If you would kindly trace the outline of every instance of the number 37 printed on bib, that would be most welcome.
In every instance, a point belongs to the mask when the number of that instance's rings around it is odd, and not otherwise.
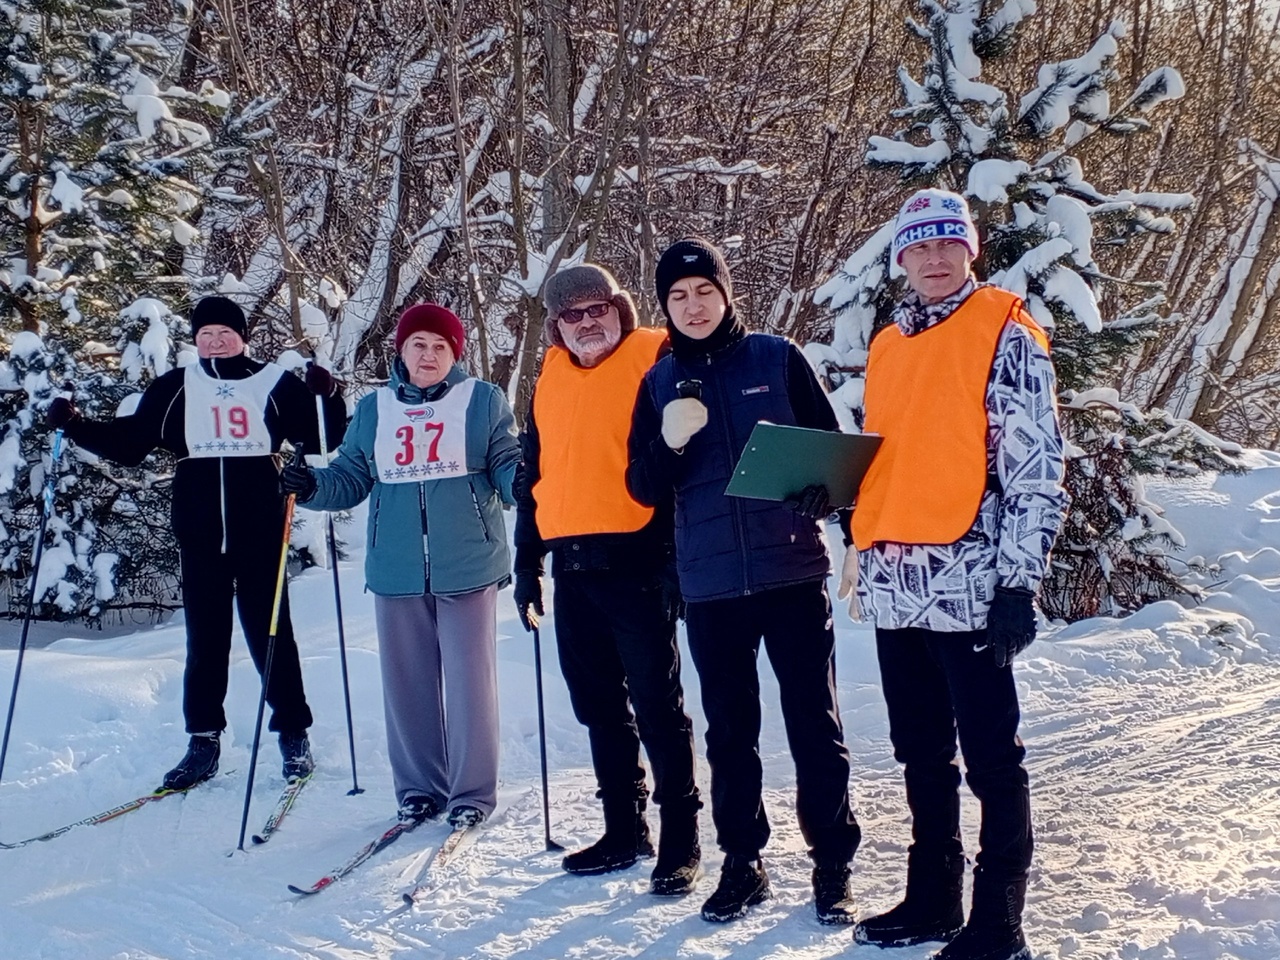
[[[474,381],[469,379],[454,386],[444,397],[430,403],[404,404],[387,387],[378,390],[378,425],[374,450],[378,479],[385,483],[414,482],[466,475],[466,413]]]

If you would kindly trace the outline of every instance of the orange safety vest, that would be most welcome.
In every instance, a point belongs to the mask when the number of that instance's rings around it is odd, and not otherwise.
[[[632,413],[644,374],[653,366],[667,336],[665,330],[641,327],[628,334],[611,355],[594,368],[576,366],[567,350],[554,345],[547,350],[532,402],[540,440],[539,479],[533,486],[537,526],[544,540],[603,533],[631,533],[645,527],[655,511],[630,497],[625,480]]]
[[[1022,301],[1014,294],[996,287],[978,287],[951,316],[915,336],[905,336],[895,324],[884,329],[871,344],[866,374],[864,431],[881,435],[883,442],[862,483],[852,517],[856,549],[867,550],[875,543],[952,544],[964,536],[974,524],[987,483],[987,387],[999,339],[1007,321],[1021,323],[1047,352],[1049,343],[1043,329],[1022,309]]]

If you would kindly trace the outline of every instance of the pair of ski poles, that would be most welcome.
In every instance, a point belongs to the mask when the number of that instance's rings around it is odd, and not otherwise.
[[[267,649],[255,725],[247,783],[238,840],[236,849],[243,852],[266,699],[273,659],[280,609],[282,601],[296,495],[290,492],[286,500],[281,551],[272,608]],[[353,786],[348,795],[354,795],[364,792],[358,785],[354,746],[354,737],[339,574],[336,538],[332,514],[326,512],[327,523],[326,536],[330,566],[332,571],[338,631],[341,668]],[[328,447],[323,398],[317,395],[316,405],[321,457],[327,464]],[[300,443],[294,451],[295,462],[302,461],[303,449]]]
[[[43,491],[43,502],[33,552],[32,567],[15,669],[3,735],[0,745],[0,783],[3,774],[31,621],[34,613],[38,580],[48,523],[52,515],[55,486],[64,435],[64,429],[55,430],[50,461]],[[260,744],[262,719],[273,657],[283,590],[295,496],[287,497],[281,555],[271,618],[267,652],[252,749],[252,758],[238,848],[242,850],[253,780],[253,772]],[[326,533],[330,564],[333,574],[344,698],[353,783],[350,795],[362,793],[357,777],[344,626],[341,601],[337,548],[332,515],[328,514]],[[328,449],[322,398],[317,397],[317,410],[322,457],[327,459]]]
[[[57,465],[60,459],[64,431],[60,428],[55,432],[50,465],[44,488],[43,503],[33,555],[33,564],[14,677],[0,752],[0,783],[2,781],[16,699],[35,601],[35,595],[46,530],[52,512]],[[281,550],[265,661],[251,753],[251,758],[237,849],[243,851],[267,691],[272,665],[285,577],[293,514],[296,497],[291,493],[286,501]],[[344,700],[353,783],[349,796],[364,792],[358,784],[354,746],[354,736],[339,575],[337,546],[332,514],[327,514],[326,537],[334,588]],[[533,631],[545,844],[548,852],[564,849],[551,838],[545,718],[539,629],[535,622]],[[317,415],[322,459],[328,460],[328,448],[322,397],[317,397]],[[300,446],[295,456],[303,455]]]

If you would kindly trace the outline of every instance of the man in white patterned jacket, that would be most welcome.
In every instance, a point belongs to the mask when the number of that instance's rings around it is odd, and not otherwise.
[[[1028,784],[1011,661],[1035,636],[1033,601],[1065,510],[1063,447],[1055,404],[1055,379],[1046,336],[1013,293],[976,281],[970,268],[978,252],[978,235],[963,197],[940,190],[921,190],[904,203],[897,221],[891,257],[912,288],[870,347],[865,398],[865,429],[885,439],[862,485],[852,518],[853,547],[846,552],[839,596],[857,590],[850,613],[860,607],[875,623],[877,650],[895,757],[902,764],[913,825],[905,900],[888,912],[862,920],[854,930],[857,941],[895,947],[931,940],[949,941],[936,960],[1031,960],[1020,925],[1033,844]],[[961,838],[957,734],[970,788],[980,801],[982,816],[970,914],[966,923],[962,901],[964,854]]]

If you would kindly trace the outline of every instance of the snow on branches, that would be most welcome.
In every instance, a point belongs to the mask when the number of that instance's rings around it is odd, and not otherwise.
[[[43,413],[56,392],[69,393],[86,416],[110,417],[151,380],[180,362],[176,342],[187,330],[177,311],[189,295],[182,260],[202,239],[196,221],[207,198],[201,182],[212,168],[213,139],[205,122],[226,106],[226,94],[207,84],[195,94],[167,83],[182,52],[181,36],[166,44],[133,26],[137,6],[124,0],[14,0],[0,19],[0,44],[6,55],[0,70],[0,170],[0,371],[0,582],[11,599],[24,596],[39,509],[37,494],[49,465],[49,437]],[[78,450],[63,453],[35,601],[41,615],[100,618],[109,606],[174,606],[175,545],[168,533],[167,476],[156,461],[131,470],[111,467]]]
[[[1124,24],[1114,23],[1079,56],[1040,66],[1032,88],[1015,97],[981,80],[985,63],[1009,50],[1021,25],[1036,13],[1033,0],[992,3],[981,0],[917,0],[924,19],[907,25],[929,47],[920,80],[898,69],[906,105],[892,115],[905,123],[892,137],[870,137],[865,162],[896,174],[902,187],[940,186],[970,197],[982,238],[977,275],[1017,293],[1053,338],[1053,356],[1064,398],[1063,421],[1072,451],[1066,482],[1075,504],[1044,591],[1045,608],[1068,619],[1131,608],[1179,589],[1164,552],[1178,543],[1141,492],[1139,474],[1234,468],[1233,451],[1162,411],[1142,411],[1095,392],[1113,383],[1121,358],[1151,335],[1161,301],[1158,282],[1134,283],[1121,290],[1096,259],[1095,250],[1110,252],[1140,236],[1173,232],[1172,214],[1193,206],[1193,196],[1140,191],[1102,191],[1087,180],[1078,153],[1090,138],[1130,136],[1148,130],[1147,112],[1185,92],[1174,68],[1159,67],[1113,108],[1112,89],[1120,78],[1113,65],[1125,33]],[[872,332],[887,319],[902,289],[893,282],[902,271],[890,261],[891,221],[870,237],[814,296],[836,313],[832,345],[809,355],[837,386],[833,399],[852,405],[847,417],[860,423],[861,371]],[[1108,578],[1123,568],[1128,586],[1121,590]],[[1135,288],[1142,302],[1123,306]],[[1071,397],[1091,399],[1081,407],[1065,400]]]

